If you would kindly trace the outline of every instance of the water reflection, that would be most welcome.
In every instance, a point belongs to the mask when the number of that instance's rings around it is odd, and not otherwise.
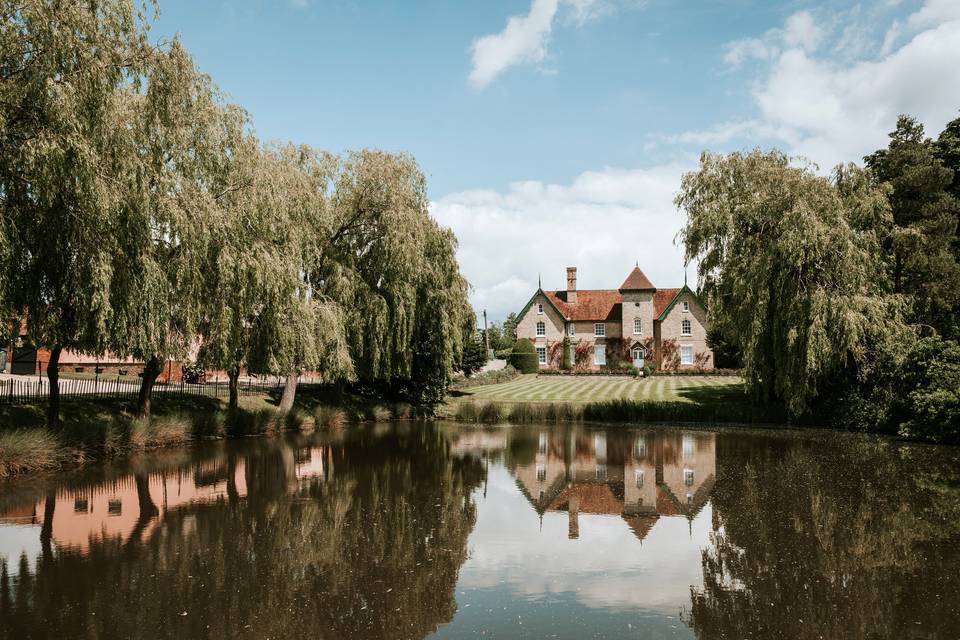
[[[955,638],[960,625],[960,457],[957,450],[819,434],[568,427],[506,429],[404,424],[355,429],[341,433],[215,443],[197,449],[165,452],[43,480],[0,483],[0,638],[296,637],[379,638],[465,637],[484,634],[502,637],[805,638]]]

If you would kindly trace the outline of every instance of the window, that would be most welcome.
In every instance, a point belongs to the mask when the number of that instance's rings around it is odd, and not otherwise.
[[[575,335],[575,327],[574,323],[570,322],[572,323],[568,323],[567,330],[567,334],[571,337]]]
[[[638,437],[635,443],[635,456],[640,459],[646,458],[646,443],[644,437]]]
[[[546,454],[548,441],[547,434],[544,432],[540,432],[538,438],[538,452],[541,454]]]
[[[691,486],[694,482],[694,471],[690,469],[684,469],[684,482],[686,486]]]
[[[595,323],[595,337],[605,337],[605,327],[604,323]]]
[[[537,313],[542,315],[544,312],[544,308],[542,303],[538,303],[537,308]]]
[[[684,459],[690,459],[694,457],[695,446],[695,442],[692,436],[684,435],[682,438],[682,450]]]
[[[640,469],[635,469],[635,484],[637,488],[642,488],[644,481],[644,471]]]
[[[541,321],[542,322],[537,322],[536,327],[536,334],[538,337],[542,337],[546,335],[545,323]]]
[[[636,336],[642,333],[642,321],[640,317],[634,319],[634,323],[633,332]]]
[[[605,481],[607,476],[607,468],[606,464],[597,464],[596,469],[596,479],[599,481]]]
[[[687,301],[683,301],[682,304],[682,311],[685,313],[689,312],[689,302]]]
[[[597,365],[602,366],[606,364],[605,359],[605,346],[601,345],[602,346],[595,346],[594,351],[594,364]]]
[[[688,345],[686,346],[681,346],[680,349],[681,361],[681,365],[693,365],[693,347]]]
[[[536,347],[536,351],[538,356],[538,360],[540,364],[547,364],[547,356],[546,347]]]
[[[692,324],[690,320],[685,319],[681,323],[681,335],[688,336],[692,335]]]
[[[538,463],[536,466],[536,472],[537,480],[541,482],[545,481],[546,475],[546,469],[544,463]]]

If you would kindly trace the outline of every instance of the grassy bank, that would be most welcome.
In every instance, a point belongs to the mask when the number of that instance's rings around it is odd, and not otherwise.
[[[583,403],[541,402],[512,403],[490,402],[460,402],[452,407],[447,417],[461,422],[491,424],[546,424],[567,422],[642,423],[694,423],[711,424],[724,423],[747,424],[784,424],[786,420],[783,412],[774,408],[764,409],[754,407],[746,403],[723,403],[704,405],[680,402],[652,402],[621,399],[607,401]]]
[[[47,428],[44,405],[0,405],[0,477],[48,471],[89,461],[117,458],[138,451],[186,445],[195,441],[276,433],[284,431],[335,427],[352,422],[413,418],[416,413],[411,405],[384,403],[328,389],[301,389],[293,410],[285,414],[278,413],[279,392],[242,396],[238,409],[230,410],[225,399],[202,396],[171,396],[154,399],[151,419],[136,419],[134,405],[130,400],[111,398],[90,399],[74,398],[64,402],[62,408],[62,427],[55,432]]]
[[[447,417],[461,421],[491,424],[504,423],[546,423],[578,421],[628,423],[694,422],[700,423],[781,424],[787,422],[784,412],[776,408],[755,407],[748,402],[741,379],[732,377],[659,376],[647,379],[588,377],[558,378],[529,375],[509,382],[464,390],[452,394],[447,406]]]

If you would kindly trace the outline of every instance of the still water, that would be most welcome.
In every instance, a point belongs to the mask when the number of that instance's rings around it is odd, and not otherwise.
[[[47,478],[0,483],[0,638],[522,638],[960,638],[960,450],[819,432],[552,427],[496,428],[403,424],[368,426],[330,433],[214,443],[190,450],[169,451]]]

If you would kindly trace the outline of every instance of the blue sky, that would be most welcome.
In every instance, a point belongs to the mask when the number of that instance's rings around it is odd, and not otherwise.
[[[960,110],[960,0],[799,1],[721,0],[486,0],[482,2],[390,0],[362,2],[311,0],[161,0],[161,16],[153,31],[157,38],[179,33],[200,65],[233,100],[250,111],[258,133],[264,140],[292,140],[336,152],[368,146],[413,153],[428,177],[433,214],[459,236],[461,268],[474,286],[473,302],[497,319],[524,304],[542,272],[545,287],[562,287],[567,264],[580,267],[580,287],[616,287],[637,260],[656,284],[674,287],[683,280],[682,251],[673,241],[684,220],[671,204],[683,172],[694,168],[698,152],[774,146],[813,159],[826,171],[838,161],[854,160],[881,145],[900,111],[917,114],[933,134]]]

